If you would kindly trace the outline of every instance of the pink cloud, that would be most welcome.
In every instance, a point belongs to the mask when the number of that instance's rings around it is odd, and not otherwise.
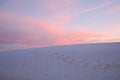
[[[120,23],[119,22],[115,22],[113,23],[107,24],[103,26],[104,30],[105,30],[114,34],[119,33],[120,31]]]
[[[120,32],[120,23],[114,23],[116,24],[112,25],[112,30],[117,31],[115,32]]]
[[[93,42],[97,42],[94,40],[98,40],[96,39],[101,40],[101,38],[106,38],[110,37],[111,34],[109,33],[100,33],[88,30],[80,30],[66,35],[65,36],[60,38],[61,39],[56,40],[57,44],[75,44],[82,43]]]
[[[91,42],[97,42],[96,40],[100,41],[98,42],[103,41],[100,39],[106,39],[111,37],[111,33],[102,33],[89,30],[85,29],[80,30],[72,32],[67,32],[69,29],[66,27],[62,25],[54,23],[55,22],[49,22],[44,20],[40,20],[30,17],[25,17],[20,15],[14,14],[5,14],[5,13],[0,16],[1,17],[3,18],[0,18],[0,24],[1,22],[2,26],[0,26],[0,43],[16,44],[20,44],[32,46],[50,46],[55,45],[72,44],[82,43]],[[12,18],[12,22],[11,20]]]
[[[11,10],[9,10],[5,12],[1,10],[0,15],[0,44],[20,45],[22,46],[33,47],[53,46],[54,45],[74,44],[84,43],[99,42],[120,42],[119,35],[118,35],[120,31],[120,25],[119,23],[111,25],[112,24],[106,25],[108,27],[102,26],[105,32],[103,32],[93,31],[85,28],[85,29],[76,30],[74,31],[70,30],[69,26],[65,26],[65,24],[74,18],[82,14],[92,12],[101,9],[110,5],[115,1],[113,0],[109,1],[105,1],[97,6],[91,7],[86,9],[82,8],[80,0],[37,0],[29,1],[29,4],[28,3],[27,5],[28,0],[23,0],[15,1],[17,0],[13,0],[9,1],[7,1],[7,3],[3,4],[8,7],[5,8],[9,9],[8,6],[10,6]],[[114,10],[110,10],[110,13],[119,13],[119,8],[120,6],[116,6],[112,9]],[[90,25],[91,24],[86,24],[85,27],[89,27]],[[29,13],[29,9],[31,10],[31,13]],[[32,6],[33,10],[31,9],[30,9]],[[31,4],[32,2],[32,5],[29,5]],[[9,12],[12,11],[11,13]],[[27,13],[27,17],[26,15]],[[37,17],[36,15],[37,13]],[[46,16],[47,14],[47,18]],[[106,31],[105,29],[106,27]],[[117,34],[117,38],[116,36]]]
[[[25,43],[28,44],[32,44],[32,43],[40,45],[48,45],[54,43],[54,40],[52,40],[56,37],[54,36],[58,36],[61,35],[62,31],[62,26],[56,24],[50,23],[46,21],[43,21],[39,20],[29,17],[25,17],[15,14],[17,15],[9,14],[2,14],[0,17],[1,17],[0,20],[1,25],[0,27],[2,31],[1,32],[0,39],[2,40],[0,40],[3,44],[3,42],[10,43],[25,44]],[[11,21],[12,18],[12,23]]]

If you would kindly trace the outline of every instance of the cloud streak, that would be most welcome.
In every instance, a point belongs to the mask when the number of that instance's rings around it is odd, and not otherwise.
[[[97,2],[97,7],[88,0],[87,2],[91,4],[87,5],[83,0],[84,3],[82,3],[82,0],[29,0],[31,1],[25,0],[21,0],[19,1],[13,0],[9,1],[4,1],[0,7],[0,44],[21,45],[32,47],[36,47],[41,46],[39,47],[48,46],[58,45],[71,44],[87,43],[92,42],[102,42],[119,41],[119,37],[115,37],[113,36],[119,33],[112,33],[116,31],[119,32],[119,24],[117,25],[110,25],[111,23],[107,24],[105,28],[104,23],[103,21],[104,19],[103,17],[102,19],[94,14],[97,12],[98,14],[102,9],[104,13],[104,8],[107,8],[115,2],[115,0],[108,1],[103,1],[103,3],[101,3],[102,1]],[[90,29],[91,25],[91,24],[87,22],[89,18],[89,20],[93,17],[98,18],[94,21],[96,28],[94,29]],[[112,12],[109,13],[119,12],[119,6],[116,6]],[[106,29],[103,31],[99,31],[101,30],[96,31],[101,27],[103,27]],[[84,4],[88,7],[87,8],[81,5]],[[84,27],[83,29],[82,23],[86,25]],[[76,22],[80,23],[77,26]],[[98,25],[96,21],[98,21]]]
[[[21,16],[16,14],[16,15],[11,14],[7,15],[3,14],[5,15],[0,16],[2,17],[0,20],[2,25],[0,27],[1,28],[0,43],[16,44],[33,45],[33,46],[36,45],[43,46],[56,45],[69,44],[80,43],[84,43],[92,39],[92,40],[97,39],[105,38],[106,37],[110,37],[107,35],[111,35],[109,34],[103,33],[99,33],[94,31],[88,30],[87,29],[75,31],[74,32],[66,33],[69,29],[64,27],[64,26],[50,23],[46,21],[47,22],[43,21],[42,21],[32,18],[21,17]],[[17,20],[11,22],[11,18],[15,18],[12,20]],[[24,31],[24,27],[26,27],[25,29]],[[17,23],[16,25],[14,24]]]

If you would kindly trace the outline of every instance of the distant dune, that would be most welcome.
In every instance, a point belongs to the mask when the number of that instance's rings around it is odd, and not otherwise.
[[[37,48],[20,50],[8,51],[0,52],[0,80],[120,80],[120,44],[119,42],[117,43],[104,43],[84,44],[68,45],[62,46],[58,46],[42,48]]]

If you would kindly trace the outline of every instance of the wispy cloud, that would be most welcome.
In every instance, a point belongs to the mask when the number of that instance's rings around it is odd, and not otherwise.
[[[110,1],[105,1],[102,3],[101,3],[97,6],[86,9],[82,10],[75,15],[78,15],[82,14],[87,13],[98,10],[109,6],[114,2],[117,0],[112,0]]]
[[[18,44],[35,45],[44,45],[42,46],[50,45],[66,44],[79,43],[83,43],[88,41],[92,39],[99,39],[104,37],[108,37],[106,35],[106,33],[100,33],[85,29],[86,30],[81,30],[73,32],[67,33],[66,33],[69,29],[64,27],[64,26],[60,25],[62,26],[56,24],[52,24],[46,21],[45,23],[45,21],[41,21],[33,18],[23,17],[16,14],[16,15],[11,14],[7,14],[6,16],[5,14],[0,17],[3,17],[3,18],[0,19],[2,26],[0,26],[1,30],[2,30],[1,32],[0,39],[0,43]],[[11,18],[13,19],[11,22]],[[24,28],[25,26],[25,30]],[[5,19],[4,17],[5,16]]]
[[[120,4],[118,4],[116,5],[109,10],[104,13],[107,15],[116,14],[116,13],[120,14]]]
[[[21,45],[33,47],[38,46],[50,46],[55,45],[72,44],[83,43],[94,42],[119,41],[118,32],[119,34],[119,23],[115,25],[116,24],[111,25],[111,23],[109,23],[103,24],[106,22],[103,22],[104,18],[102,18],[99,16],[94,16],[99,19],[95,19],[94,21],[89,18],[92,14],[93,16],[97,13],[98,13],[103,10],[104,13],[106,7],[108,11],[108,7],[111,8],[111,5],[117,0],[113,0],[101,1],[91,3],[91,1],[87,0],[86,1],[91,4],[87,5],[84,1],[80,0],[22,0],[18,1],[14,0],[7,0],[3,2],[2,1],[2,5],[0,5],[0,44],[9,44],[13,45],[13,44],[17,45]],[[107,12],[111,14],[115,13],[119,13],[119,5],[117,5],[112,7],[114,9]],[[95,25],[93,24],[91,25],[89,21],[87,23],[88,19],[95,23]],[[103,27],[104,31],[97,30],[102,27]],[[95,29],[91,28],[90,26],[96,26]],[[86,25],[82,26],[82,24],[83,23]],[[84,5],[88,7],[81,6]],[[117,37],[113,36],[117,35]],[[109,21],[109,19],[106,19],[107,20]],[[104,26],[105,24],[107,27]],[[118,23],[118,18],[117,21]],[[79,23],[78,25],[76,24]],[[116,31],[117,33],[114,32]]]
[[[107,38],[111,36],[111,34],[106,32],[107,33],[101,33],[89,30],[85,29],[81,29],[83,30],[76,31],[72,33],[64,35],[64,37],[59,38],[61,39],[56,40],[58,44],[72,44],[85,43],[90,42],[88,41],[94,42],[96,41],[92,41],[98,39],[100,40],[102,38]]]

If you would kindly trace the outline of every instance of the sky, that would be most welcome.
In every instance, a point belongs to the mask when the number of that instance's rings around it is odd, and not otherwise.
[[[44,47],[60,45],[78,44],[91,43],[116,42],[120,42],[120,0],[0,0],[0,51],[18,49],[32,48],[39,47]]]

